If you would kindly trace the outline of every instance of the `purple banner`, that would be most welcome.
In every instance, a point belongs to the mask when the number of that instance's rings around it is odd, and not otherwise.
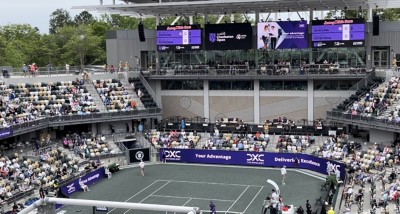
[[[197,50],[201,49],[202,41],[202,31],[199,25],[190,25],[186,26],[158,26],[156,35],[157,49],[159,51],[172,51],[193,50]]]
[[[348,34],[336,33],[318,34],[313,34],[312,37],[312,41],[333,41],[352,40],[364,40],[364,32],[355,32],[353,33]]]
[[[173,31],[157,31],[157,38],[165,38],[163,37],[169,38],[173,38],[175,37],[182,38],[183,35],[186,34],[189,36],[194,37],[201,37],[201,31],[200,29],[198,30],[191,30]]]
[[[358,47],[364,45],[365,35],[365,21],[362,19],[349,19],[343,20],[337,19],[339,20],[312,20],[312,37],[313,47],[321,48],[340,47]]]
[[[343,26],[341,25],[318,25],[316,26],[312,26],[312,33],[338,33],[343,31]],[[351,29],[349,29],[351,33],[356,32],[364,32],[365,30],[365,25],[363,24],[352,24],[347,26]]]
[[[280,22],[270,22],[258,23],[257,28],[257,45],[258,49],[298,49],[307,48],[308,40],[308,26],[306,21],[282,21]]]
[[[82,180],[85,185],[90,185],[106,177],[104,167],[102,167],[100,168],[88,173],[80,178],[82,179]],[[67,196],[69,196],[78,191],[80,191],[82,190],[79,184],[79,178],[75,179],[75,180],[60,188],[62,193]]]
[[[11,137],[13,134],[13,130],[10,126],[9,128],[5,128],[0,130],[0,139],[7,138],[7,137]]]
[[[318,172],[318,173],[327,174],[327,169],[328,163],[333,164],[333,167],[339,170],[343,180],[345,173],[345,164],[330,160],[329,160],[306,154],[282,153],[255,152],[235,151],[211,150],[180,149],[165,149],[159,153],[162,154],[164,150],[167,162],[181,162],[194,163],[217,164],[252,166],[277,167],[287,166],[289,168],[293,168],[295,165],[295,158],[299,158],[298,168],[306,169]]]
[[[192,37],[188,38],[183,38],[185,39],[179,38],[158,38],[157,41],[157,45],[200,45],[201,43],[201,37]]]

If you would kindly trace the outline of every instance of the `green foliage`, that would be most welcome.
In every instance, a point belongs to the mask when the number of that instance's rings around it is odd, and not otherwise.
[[[76,25],[87,24],[91,24],[97,21],[95,19],[93,16],[93,15],[86,11],[82,11],[81,13],[75,16],[74,20],[74,24]]]
[[[74,24],[68,11],[67,11],[63,9],[58,9],[52,13],[50,17],[49,26],[49,33],[52,34],[56,33],[57,32],[59,28],[66,26],[70,26]]]
[[[29,25],[25,24],[15,24],[13,25],[8,25],[0,27],[0,45],[3,49],[0,51],[1,61],[2,65],[7,65],[17,67],[21,67],[25,63],[33,61],[35,57],[38,44],[36,43],[41,37],[41,36],[37,29]]]
[[[339,11],[330,11],[325,18],[327,19],[342,18],[340,19],[349,18],[355,18],[362,17],[366,18],[367,14],[365,10],[343,10]],[[391,8],[389,9],[379,9],[373,10],[373,13],[379,15],[381,21],[399,21],[400,19],[400,8]]]
[[[106,61],[106,44],[105,35],[108,30],[131,29],[137,29],[141,21],[146,29],[156,29],[156,18],[147,18],[141,19],[118,15],[110,15],[104,14],[97,18],[85,10],[72,19],[68,11],[61,9],[57,9],[50,15],[49,24],[49,34],[41,34],[37,28],[27,24],[12,24],[0,26],[0,65],[5,66],[12,66],[16,68],[21,68],[23,64],[28,64],[35,63],[39,66],[45,66],[50,63],[54,66],[63,66],[67,64],[78,66],[82,64],[104,64]],[[176,18],[175,16],[172,17],[161,17],[160,21],[160,25],[171,25]],[[201,16],[196,16],[192,18],[194,24],[204,25],[204,18]],[[234,20],[239,23],[244,22],[246,17],[240,14],[234,14]],[[189,24],[189,17],[183,17],[174,24],[181,25]],[[208,22],[214,24],[219,18],[219,16],[213,15],[208,15]],[[222,24],[225,21],[230,22],[231,16],[223,16]],[[253,19],[248,21],[254,22]]]

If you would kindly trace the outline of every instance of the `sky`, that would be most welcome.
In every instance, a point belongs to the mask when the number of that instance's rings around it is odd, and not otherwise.
[[[29,24],[34,27],[38,27],[41,33],[48,33],[50,14],[56,10],[56,9],[61,8],[69,11],[72,18],[81,12],[81,10],[71,9],[74,6],[80,6],[99,5],[100,0],[40,0],[36,1],[28,0],[0,0],[0,6],[1,10],[0,15],[0,26],[10,24]],[[112,0],[103,0],[104,4],[112,4]],[[89,12],[98,17],[99,14],[95,12]],[[116,3],[117,4],[123,3],[121,1],[117,0]]]

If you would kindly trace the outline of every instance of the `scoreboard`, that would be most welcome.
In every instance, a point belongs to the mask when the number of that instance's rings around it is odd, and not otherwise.
[[[361,47],[365,45],[365,21],[362,19],[342,19],[338,20],[316,20],[312,21],[312,30],[311,35],[314,48],[318,48],[325,47],[327,48],[332,47],[355,47],[359,46]]]
[[[190,25],[186,26],[158,26],[156,34],[157,48],[158,51],[169,51],[190,50],[200,50],[202,43],[202,32],[200,26],[194,25]]]

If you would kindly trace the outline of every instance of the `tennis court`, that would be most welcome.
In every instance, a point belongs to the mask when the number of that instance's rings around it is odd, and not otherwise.
[[[238,213],[257,214],[261,212],[262,203],[266,196],[270,194],[273,187],[265,181],[268,179],[274,180],[280,185],[281,177],[279,169],[274,169],[258,167],[245,167],[231,166],[184,164],[158,164],[145,167],[145,177],[140,176],[137,168],[130,168],[124,169],[114,175],[112,179],[108,180],[103,180],[92,186],[90,192],[80,192],[73,195],[73,198],[116,201],[126,202],[158,204],[200,207],[201,210],[209,210],[209,204],[212,200],[217,207],[217,211],[229,211],[229,213]],[[281,187],[281,193],[285,204],[304,205],[307,199],[313,202],[316,198],[320,197],[320,186],[324,183],[323,179],[314,176],[310,176],[298,171],[289,170],[286,185]],[[109,208],[109,214],[160,214],[166,212],[145,211]],[[66,206],[63,210],[64,213],[74,213],[78,211],[85,213],[92,213],[92,207]]]

